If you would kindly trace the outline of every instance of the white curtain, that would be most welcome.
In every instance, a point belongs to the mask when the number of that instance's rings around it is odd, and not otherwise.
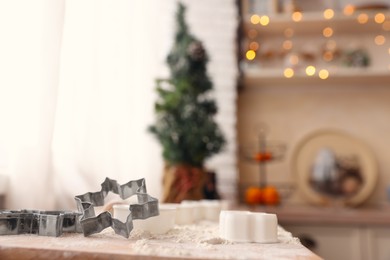
[[[4,169],[9,178],[9,188],[6,207],[11,208],[70,209],[75,207],[73,196],[89,191],[97,191],[106,176],[123,182],[145,176],[149,192],[159,198],[162,164],[160,146],[146,130],[153,121],[154,79],[167,74],[163,63],[172,40],[174,1],[80,0],[4,0],[0,0],[0,170]]]
[[[53,205],[54,199],[51,178],[50,150],[54,124],[54,117],[57,91],[59,66],[58,61],[62,30],[64,1],[1,1],[0,12],[0,111],[1,115],[0,141],[3,158],[3,167],[10,178],[10,184],[8,196],[9,201],[8,205],[14,207],[36,207],[41,208]]]

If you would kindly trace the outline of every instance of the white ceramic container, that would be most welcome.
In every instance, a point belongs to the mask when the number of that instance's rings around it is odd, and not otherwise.
[[[188,207],[188,206],[193,208],[192,211],[192,222],[197,222],[204,219],[204,213],[203,204],[200,202],[202,201],[188,200],[183,200],[180,205],[183,206]]]
[[[219,221],[219,218],[222,207],[222,202],[218,200],[202,200],[201,202],[203,209],[203,219],[206,220],[217,222]]]
[[[194,205],[186,204],[180,204],[177,206],[176,217],[176,224],[181,225],[186,225],[194,223],[196,220],[194,215],[195,209]]]
[[[262,213],[258,213],[246,211],[221,211],[220,215],[220,219],[219,228],[220,237],[227,240],[235,242],[246,242],[269,243],[274,243],[278,241],[277,236],[277,216],[274,214]]]

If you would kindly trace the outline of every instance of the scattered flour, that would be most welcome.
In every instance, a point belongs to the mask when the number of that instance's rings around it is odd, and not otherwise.
[[[136,230],[133,231],[129,239],[135,241],[132,247],[132,251],[140,255],[169,256],[181,256],[201,258],[224,259],[274,259],[274,257],[281,259],[288,257],[281,254],[279,249],[290,248],[297,251],[297,255],[305,255],[299,251],[302,247],[298,239],[292,237],[291,233],[286,231],[282,228],[278,226],[278,237],[279,243],[269,244],[247,243],[234,243],[226,240],[219,237],[218,230],[218,224],[204,221],[196,224],[188,225],[176,226],[171,230],[165,234],[159,235],[154,235],[147,232]],[[284,251],[289,253],[289,250]]]
[[[287,231],[283,228],[279,226],[278,227],[278,238],[279,242],[283,243],[284,244],[290,244],[301,245],[300,241],[297,237],[293,237],[291,233]]]
[[[301,245],[298,239],[294,238],[291,234],[280,227],[278,229],[278,243],[269,244],[251,243],[234,243],[220,238],[218,232],[218,223],[204,221],[193,225],[188,225],[176,226],[165,234],[157,235],[147,232],[139,230],[133,230],[129,238],[125,238],[118,235],[110,228],[105,229],[101,233],[86,237],[81,234],[67,233],[58,238],[52,237],[44,237],[33,235],[7,236],[0,237],[0,241],[10,244],[16,245],[20,245],[20,239],[24,240],[31,247],[57,249],[70,256],[81,251],[87,251],[97,253],[124,254],[139,255],[160,256],[169,258],[174,257],[205,259],[302,259],[312,254]]]

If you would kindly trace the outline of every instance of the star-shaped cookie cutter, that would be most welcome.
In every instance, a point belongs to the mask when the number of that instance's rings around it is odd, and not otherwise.
[[[104,182],[101,185],[101,191],[95,192],[89,192],[75,197],[78,209],[82,214],[80,220],[81,227],[85,237],[100,232],[110,226],[115,232],[115,233],[128,238],[133,227],[133,219],[144,219],[159,215],[158,200],[147,194],[146,187],[144,179],[134,180],[122,185],[118,184],[116,180],[106,178]],[[112,217],[111,213],[107,211],[103,212],[96,216],[94,208],[96,206],[104,206],[104,199],[110,191],[117,194],[124,200],[136,194],[139,203],[129,205],[130,213],[124,223],[117,219]]]

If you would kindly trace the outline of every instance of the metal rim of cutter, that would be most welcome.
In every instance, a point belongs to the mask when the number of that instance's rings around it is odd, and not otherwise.
[[[107,178],[101,185],[101,190],[97,192],[89,192],[75,197],[78,209],[82,214],[80,220],[81,227],[85,237],[100,232],[106,228],[111,226],[117,235],[118,234],[124,237],[128,238],[133,228],[133,219],[144,219],[159,215],[158,203],[157,199],[147,194],[145,182],[144,178],[137,180],[129,181],[128,183],[121,185],[115,180]],[[122,222],[116,218],[112,217],[111,213],[107,211],[103,212],[96,216],[94,208],[96,206],[104,206],[104,199],[110,191],[117,194],[124,200],[136,194],[139,203],[129,205],[130,214],[128,216],[126,222]]]

